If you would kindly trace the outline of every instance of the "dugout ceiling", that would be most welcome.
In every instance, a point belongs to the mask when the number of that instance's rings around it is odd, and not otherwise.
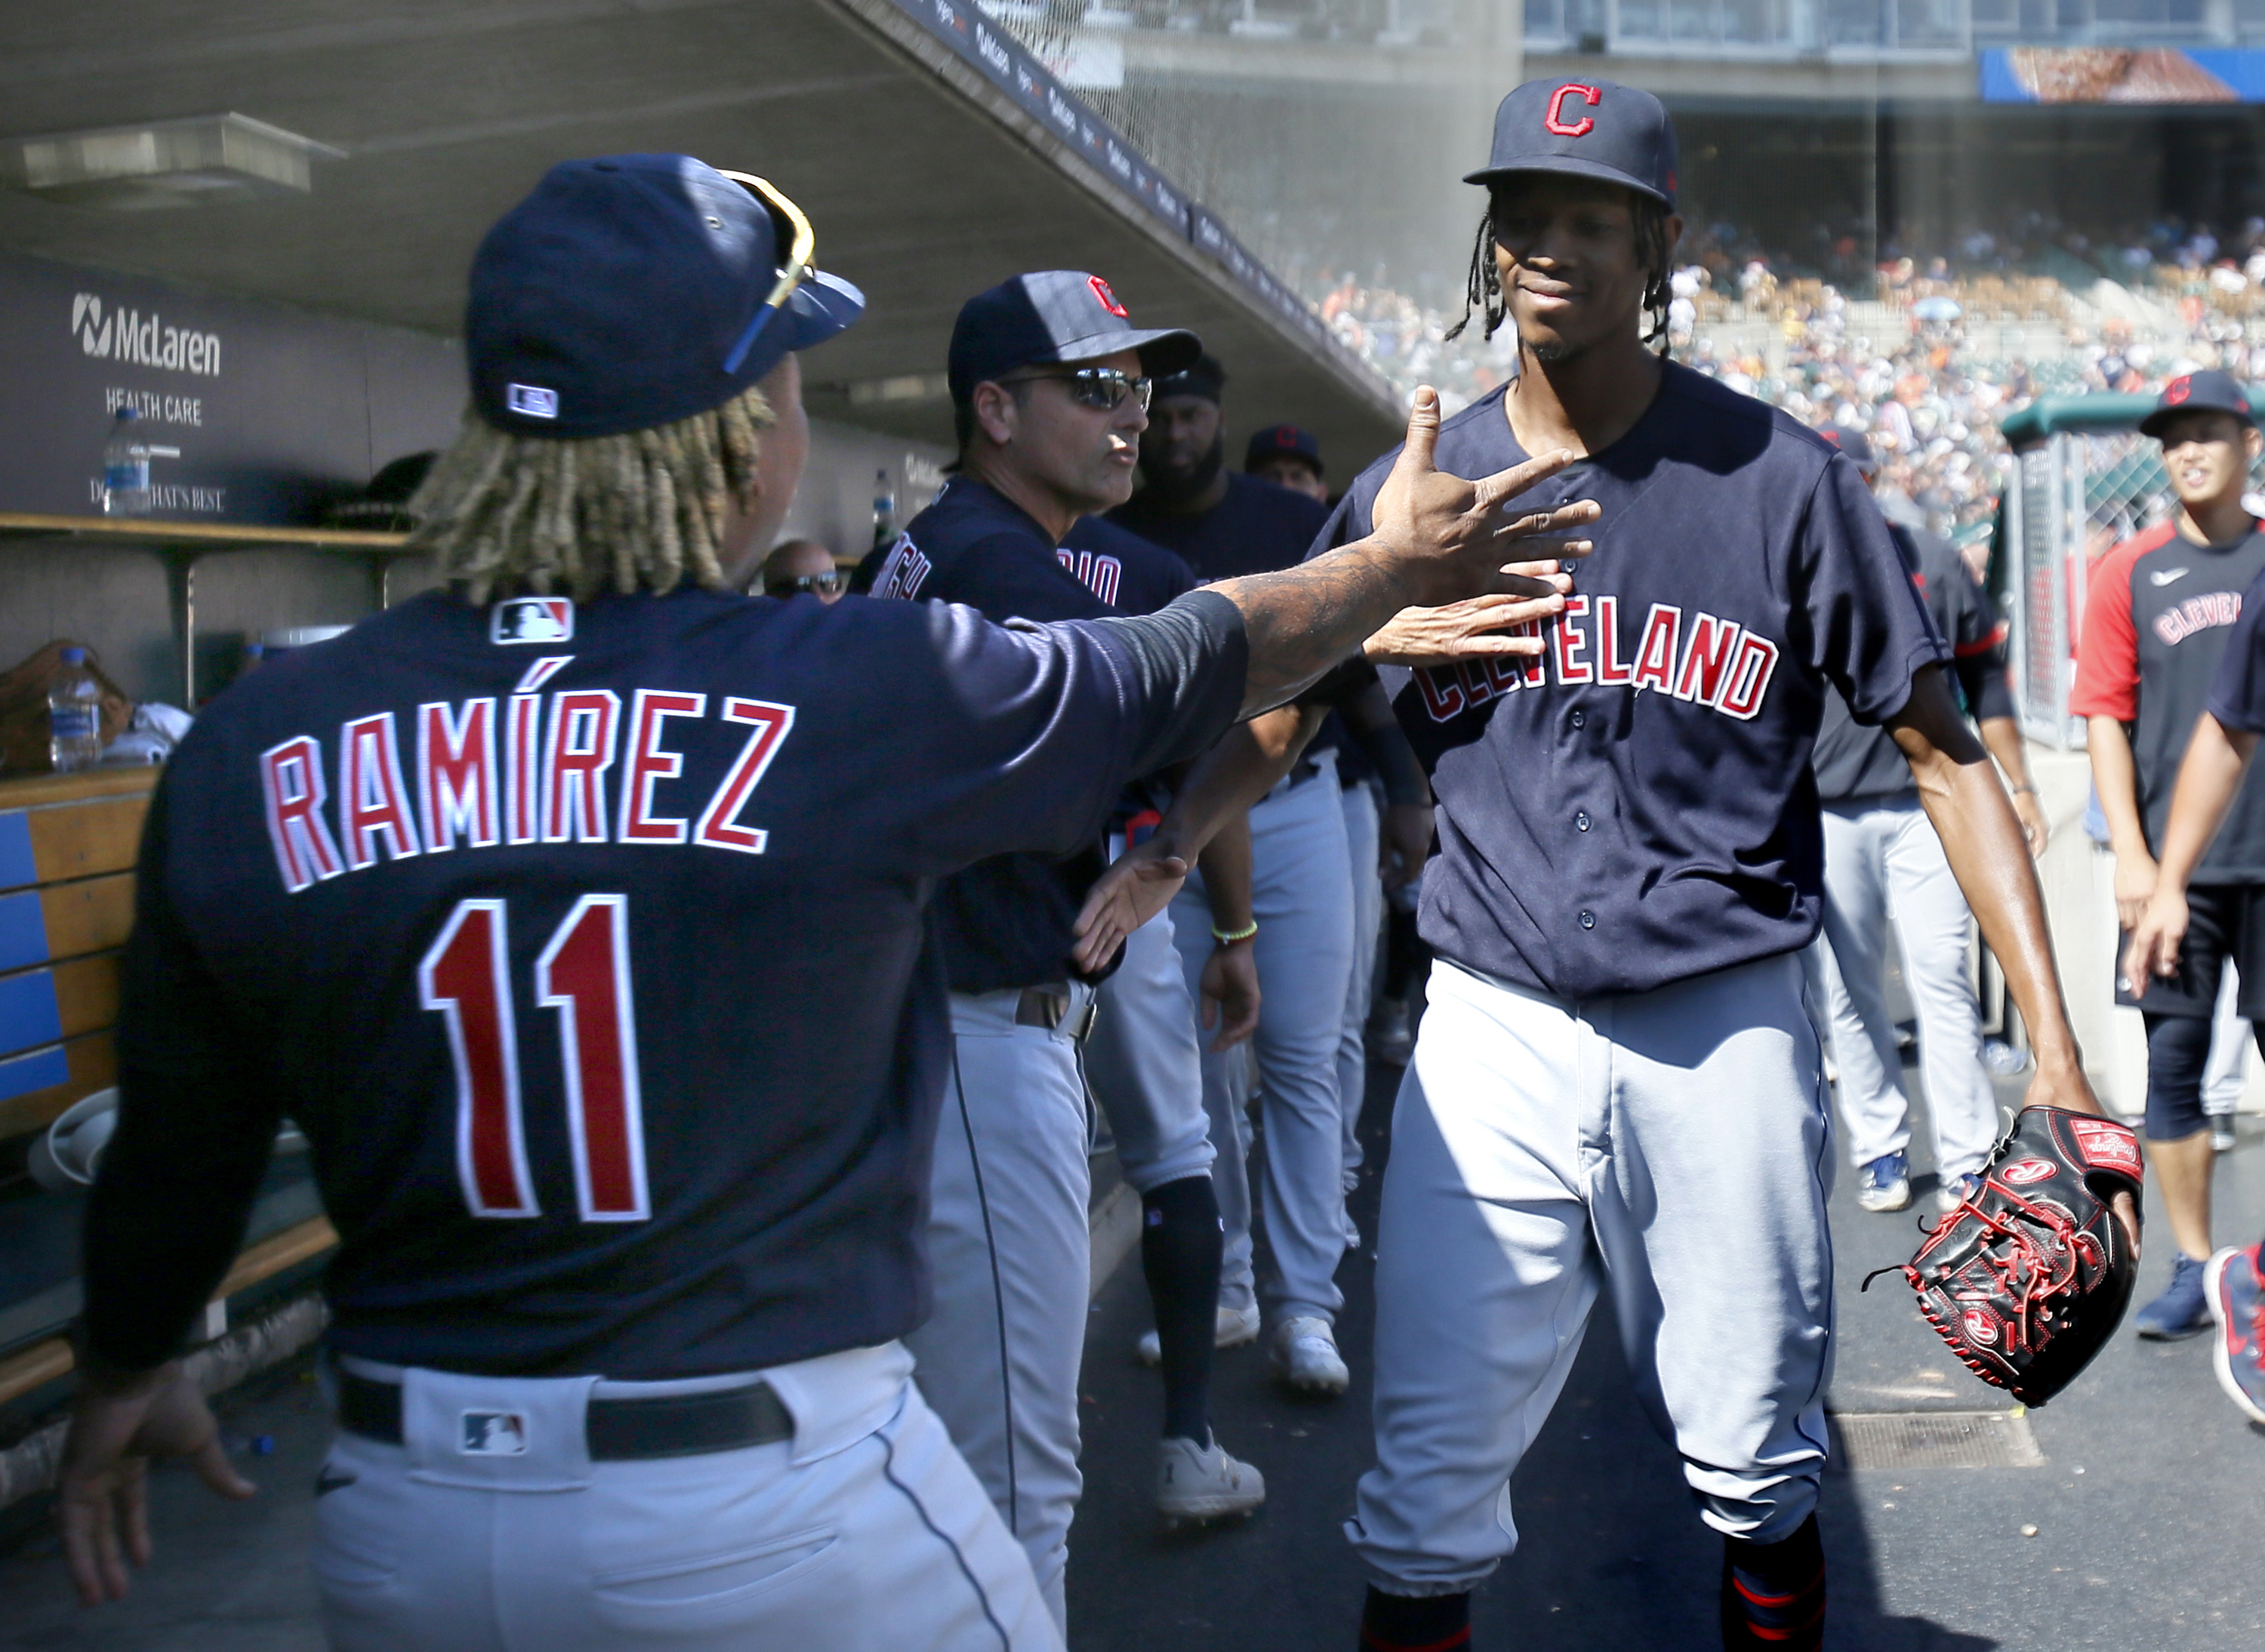
[[[1383,383],[1311,333],[1213,241],[1174,229],[1067,135],[1050,127],[936,25],[965,10],[914,11],[894,0],[395,0],[381,9],[356,0],[95,0],[66,8],[6,0],[0,64],[0,136],[25,136],[234,111],[346,151],[316,166],[311,193],[136,213],[65,205],[0,189],[0,248],[447,334],[459,331],[463,273],[480,233],[557,159],[625,150],[679,150],[771,178],[813,217],[820,264],[863,286],[871,304],[864,323],[805,360],[813,411],[906,435],[949,440],[949,405],[898,381],[941,373],[950,324],[962,298],[1021,269],[1072,265],[1104,273],[1140,321],[1193,326],[1234,373],[1234,432],[1286,418],[1311,425],[1333,455],[1366,457],[1395,440],[1398,423]]]

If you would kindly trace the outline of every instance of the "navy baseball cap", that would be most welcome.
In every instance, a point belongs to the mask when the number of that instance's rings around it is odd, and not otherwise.
[[[1483,186],[1523,172],[1559,172],[1599,179],[1635,190],[1672,207],[1676,192],[1677,142],[1672,123],[1660,100],[1646,91],[1600,80],[1587,82],[1551,78],[1527,82],[1510,92],[1498,106],[1489,165],[1465,176],[1465,182]]]
[[[1282,424],[1260,429],[1250,437],[1246,454],[1245,471],[1250,471],[1262,462],[1275,456],[1293,456],[1301,458],[1310,465],[1317,477],[1325,475],[1318,440],[1312,433],[1294,425]]]
[[[1867,435],[1861,431],[1847,426],[1832,426],[1819,428],[1817,433],[1823,440],[1838,448],[1863,473],[1868,476],[1877,471],[1879,464],[1875,453]]]
[[[2180,413],[2196,411],[2214,411],[2230,413],[2247,423],[2255,424],[2252,404],[2243,385],[2230,374],[2218,370],[2204,370],[2174,378],[2162,389],[2155,410],[2138,426],[2142,434],[2159,438],[2164,426]]]
[[[761,378],[788,353],[809,348],[849,326],[863,314],[864,297],[854,286],[811,267],[814,237],[801,211],[762,178],[718,171],[688,156],[650,153],[560,163],[484,237],[471,266],[465,334],[475,406],[487,423],[512,433],[565,438],[603,436],[667,425],[722,405]]]
[[[1191,366],[1202,353],[1197,335],[1182,329],[1145,330],[1133,327],[1126,310],[1102,277],[1083,272],[1058,270],[1023,273],[970,298],[958,311],[948,349],[948,380],[953,401],[966,404],[976,383],[1035,364],[1089,361],[1129,349],[1139,353],[1143,374],[1157,379]]]

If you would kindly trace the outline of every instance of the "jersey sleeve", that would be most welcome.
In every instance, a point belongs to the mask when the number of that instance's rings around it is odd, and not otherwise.
[[[1915,569],[1895,540],[1855,468],[1845,456],[1832,455],[1811,492],[1797,548],[1808,589],[1795,594],[1805,610],[1809,665],[1824,673],[1840,692],[1857,722],[1876,725],[1903,709],[1915,672],[1952,658],[1916,586]]]
[[[2007,675],[2006,625],[1998,615],[1985,590],[1974,580],[1955,547],[1941,540],[1923,541],[1919,562],[1927,582],[1926,593],[1930,610],[1954,652],[1953,665],[1970,716],[1977,722],[2015,716]]]
[[[1067,855],[1100,832],[1126,780],[1191,757],[1215,742],[1239,714],[1247,672],[1248,646],[1239,610],[1223,597],[1198,589],[1153,615],[1048,624],[987,625],[969,608],[937,606],[932,620],[929,676],[907,696],[923,713],[896,792],[914,815],[909,823],[921,875],[937,876],[994,855],[1018,850]]]
[[[2087,588],[2070,708],[2074,716],[2106,716],[2128,724],[2138,717],[2139,675],[2137,631],[2132,611],[2131,581],[2138,559],[2153,547],[2143,539],[2120,543],[2100,559]]]
[[[84,1334],[96,1354],[124,1370],[147,1370],[173,1355],[225,1273],[240,1243],[263,1177],[279,1121],[278,1095],[250,1029],[238,1023],[168,894],[171,800],[186,782],[212,777],[186,745],[152,801],[139,863],[135,921],[125,952],[123,999],[117,1035],[120,1101],[116,1128],[89,1201],[84,1234]]]
[[[2244,593],[2240,615],[2229,633],[2225,651],[2214,678],[2206,703],[2207,710],[2225,728],[2254,733],[2265,732],[2265,576],[2261,576]]]

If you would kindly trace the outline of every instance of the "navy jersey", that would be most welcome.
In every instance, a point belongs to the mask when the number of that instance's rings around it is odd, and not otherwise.
[[[1424,882],[1419,926],[1425,941],[1455,963],[1531,989],[1570,998],[1641,991],[1806,945],[1821,916],[1821,828],[1810,758],[1828,680],[1868,724],[1901,709],[1915,670],[1948,657],[1883,520],[1851,463],[1788,417],[1671,363],[1651,406],[1620,441],[1529,491],[1531,509],[1593,498],[1603,512],[1564,614],[1548,626],[1543,657],[1382,673],[1402,724],[1433,778],[1440,853]],[[1477,479],[1523,461],[1497,390],[1443,425],[1436,455],[1439,469]],[[1375,462],[1348,491],[1315,551],[1361,538],[1395,454]]]
[[[1206,582],[1278,571],[1300,562],[1329,514],[1327,506],[1306,495],[1240,472],[1227,471],[1225,497],[1208,511],[1185,514],[1164,508],[1153,491],[1143,491],[1110,514],[1110,520],[1179,556]]]
[[[1914,579],[1937,629],[1952,647],[1955,680],[1969,714],[1977,722],[2015,716],[2006,671],[2006,628],[1954,545],[1933,535],[1917,533],[1891,522],[1889,530],[1916,569]],[[1812,759],[1818,792],[1824,802],[1914,795],[1918,786],[1905,758],[1884,728],[1857,725],[1839,692],[1828,687],[1824,710]]]
[[[327,1279],[339,1349],[375,1359],[469,1372],[654,1378],[761,1367],[901,1336],[927,1312],[921,1229],[949,1029],[940,974],[923,942],[929,881],[1010,848],[1058,853],[1092,841],[1128,773],[1183,758],[1214,740],[1238,710],[1246,650],[1232,605],[1199,593],[1153,618],[1008,630],[944,605],[778,602],[685,591],[666,598],[518,599],[480,610],[435,593],[251,676],[211,705],[169,764],[149,818],[120,1034],[124,1105],[89,1225],[89,1335],[114,1360],[144,1365],[166,1353],[230,1254],[280,1116],[299,1122],[341,1244]]]
[[[884,553],[870,579],[874,598],[958,602],[995,620],[1067,620],[1152,610],[1193,586],[1195,579],[1181,559],[1118,528],[1081,521],[1059,548],[1028,513],[979,479],[957,477]],[[1060,982],[1069,974],[1074,923],[1088,891],[1107,865],[1099,833],[1067,859],[1029,854],[997,856],[947,878],[935,896],[933,916],[951,990],[972,993]],[[1126,801],[1111,817],[1116,826],[1159,805],[1144,791]]]

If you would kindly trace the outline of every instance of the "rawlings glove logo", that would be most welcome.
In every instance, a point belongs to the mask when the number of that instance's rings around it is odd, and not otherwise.
[[[2014,1186],[2024,1186],[2048,1179],[2057,1174],[2057,1167],[2050,1161],[2039,1159],[2028,1159],[2007,1167],[1999,1173],[1999,1180]]]

